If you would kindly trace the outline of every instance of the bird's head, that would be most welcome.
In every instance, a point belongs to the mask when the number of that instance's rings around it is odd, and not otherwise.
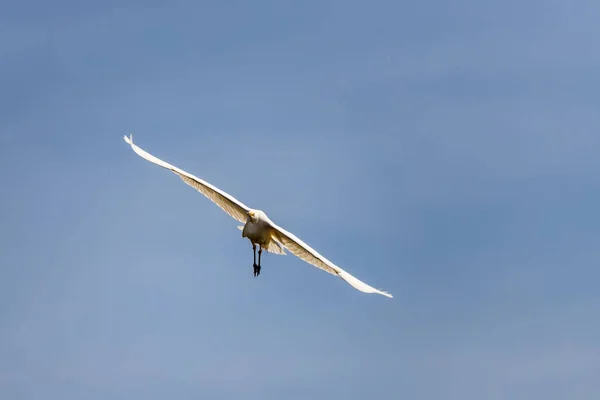
[[[256,212],[251,210],[252,211],[248,211],[247,214],[249,218],[250,219],[254,221],[256,221],[257,217]]]

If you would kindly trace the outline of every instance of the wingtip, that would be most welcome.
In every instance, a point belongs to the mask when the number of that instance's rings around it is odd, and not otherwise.
[[[382,295],[389,298],[393,298],[393,295],[389,293],[386,291],[379,289],[373,289],[375,290],[370,293],[374,293]]]
[[[355,288],[365,293],[370,293],[379,294],[387,297],[392,298],[393,296],[387,292],[377,289],[361,281],[355,277],[345,271],[341,270],[336,272],[339,277]]]
[[[130,145],[134,144],[133,143],[132,134],[130,133],[129,137],[126,135],[124,135],[124,139],[126,143],[127,142]]]

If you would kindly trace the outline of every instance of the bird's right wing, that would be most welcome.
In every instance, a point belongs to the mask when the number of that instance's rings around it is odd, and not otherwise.
[[[227,193],[219,189],[207,182],[191,174],[163,161],[143,150],[133,143],[132,134],[128,137],[124,135],[124,139],[138,155],[147,160],[164,168],[168,169],[178,175],[187,184],[193,187],[212,201],[232,217],[240,222],[246,223],[247,217],[247,213],[250,209],[245,205]]]
[[[287,231],[276,224],[272,223],[273,232],[273,236],[293,254],[306,262],[331,274],[336,275],[358,290],[367,293],[375,293],[391,298],[394,297],[387,292],[373,288],[373,287],[363,282],[336,265],[320,254],[293,234]]]

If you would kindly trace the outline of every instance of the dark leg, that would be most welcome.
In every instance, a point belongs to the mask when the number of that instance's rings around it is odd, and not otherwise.
[[[260,273],[261,267],[261,262],[262,246],[259,247],[258,256],[258,262],[257,275],[261,274]]]
[[[258,276],[260,268],[259,265],[256,264],[256,246],[253,242],[252,247],[253,245],[253,249],[254,263],[253,261],[254,275],[255,277]],[[259,256],[259,261],[260,259],[260,254]],[[259,262],[260,264],[260,261]]]

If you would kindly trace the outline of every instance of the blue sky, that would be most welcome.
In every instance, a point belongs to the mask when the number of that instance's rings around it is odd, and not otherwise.
[[[594,1],[416,2],[372,1],[233,1],[153,3],[129,1],[85,2],[3,2],[0,10],[0,397],[8,399],[162,399],[166,398],[325,399],[403,398],[418,399],[596,399],[600,395],[599,242],[600,98],[599,5]],[[391,292],[394,299],[365,294],[290,255],[266,255],[261,276],[253,280],[251,245],[240,237],[236,222],[174,175],[137,157],[121,138],[130,131],[139,146],[227,191],[248,205],[265,210],[271,218],[360,279]]]

